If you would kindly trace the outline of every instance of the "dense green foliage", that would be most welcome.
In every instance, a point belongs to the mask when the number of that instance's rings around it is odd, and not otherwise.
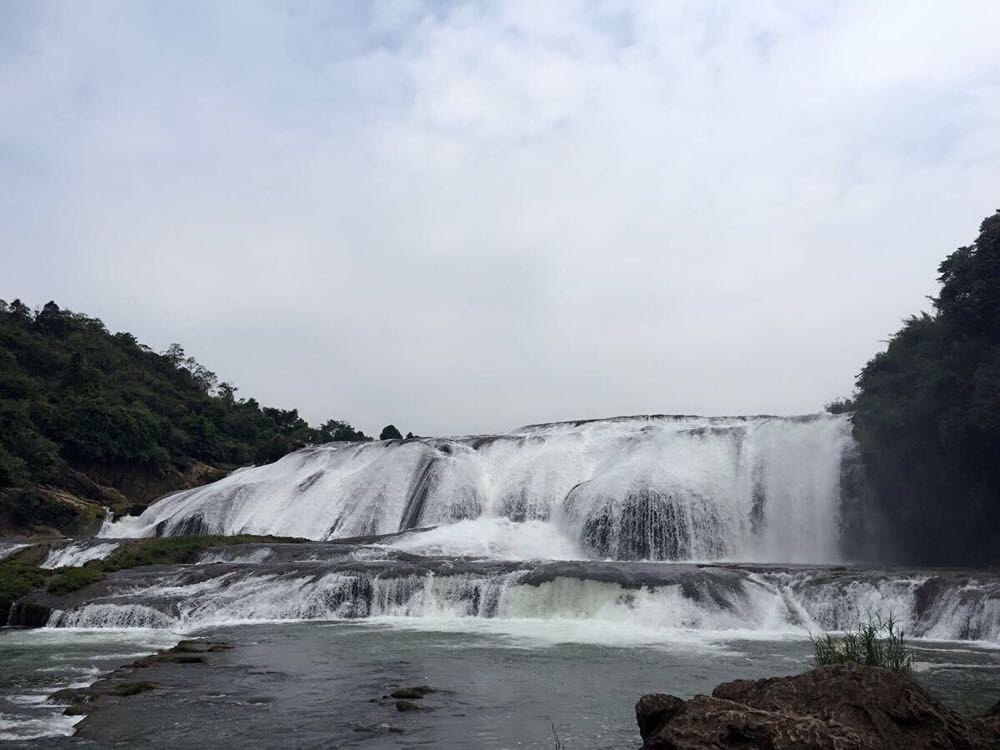
[[[814,660],[817,666],[825,666],[843,664],[857,664],[888,669],[899,672],[910,672],[912,665],[912,657],[904,641],[904,634],[891,616],[886,621],[876,616],[868,619],[867,623],[860,623],[855,631],[846,633],[838,638],[828,634],[813,641],[814,649]]]
[[[0,488],[67,485],[71,470],[110,466],[140,469],[153,474],[186,469],[195,462],[224,467],[272,461],[308,443],[369,439],[343,421],[331,420],[314,429],[296,411],[261,406],[255,399],[236,398],[236,389],[191,358],[176,343],[163,353],[155,353],[128,333],[111,334],[99,320],[64,310],[51,301],[36,313],[17,300],[9,304],[0,300]],[[72,510],[46,501],[43,495],[7,492],[5,511],[23,516],[14,523],[27,522],[66,529],[74,522]]]
[[[939,266],[940,295],[933,299],[934,313],[911,317],[889,343],[887,350],[876,355],[861,371],[853,406],[855,433],[862,450],[869,481],[882,512],[897,536],[895,556],[906,561],[925,563],[985,563],[1000,560],[1000,211],[982,221],[977,241],[952,253]]]

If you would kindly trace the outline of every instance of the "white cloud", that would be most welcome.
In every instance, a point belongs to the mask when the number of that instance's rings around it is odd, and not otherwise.
[[[993,42],[1000,9],[993,3],[669,3],[567,2],[440,5],[403,2],[349,7],[222,4],[197,7],[127,4],[6,6],[16,37],[0,37],[0,191],[14,198],[0,212],[5,241],[0,296],[59,302],[95,314],[159,347],[175,340],[261,400],[300,406],[312,420],[341,415],[375,431],[387,421],[423,433],[503,429],[525,422],[632,412],[803,412],[850,390],[853,375],[904,316],[923,306],[942,255],[973,238],[978,221],[994,209],[1000,180],[1000,49]]]

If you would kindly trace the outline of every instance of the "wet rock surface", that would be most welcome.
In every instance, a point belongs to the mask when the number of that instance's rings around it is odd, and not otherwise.
[[[173,647],[142,658],[116,669],[106,677],[87,687],[61,689],[49,696],[48,702],[66,706],[63,714],[72,716],[87,715],[97,707],[112,705],[122,700],[160,689],[162,685],[142,678],[141,671],[158,665],[171,664],[207,664],[206,655],[230,649],[230,645],[221,642],[190,640],[183,640]]]
[[[739,680],[719,685],[710,696],[700,695],[686,701],[670,695],[652,694],[641,697],[635,708],[644,750],[720,750],[728,748],[776,750],[787,748],[829,748],[833,750],[878,750],[894,748],[1000,748],[1000,703],[981,717],[966,717],[943,706],[912,678],[885,670],[851,665],[818,668],[804,674],[759,680]]]

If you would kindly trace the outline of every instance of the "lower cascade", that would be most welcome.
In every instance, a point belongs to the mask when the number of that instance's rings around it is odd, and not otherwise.
[[[854,627],[861,616],[893,616],[911,639],[1000,641],[1000,576],[990,572],[904,571],[713,564],[709,565],[586,561],[517,562],[425,557],[382,545],[309,543],[244,545],[208,550],[195,564],[137,569],[113,576],[81,600],[27,600],[23,613],[38,612],[38,605],[49,608],[49,627],[194,629],[260,621],[389,619],[465,623],[477,621],[556,621],[613,634],[615,642],[657,640],[678,632],[797,637]],[[11,624],[22,624],[17,606],[11,616]]]
[[[363,443],[335,443],[303,449],[268,465],[240,470],[215,483],[167,496],[140,515],[107,523],[100,534],[108,538],[202,533],[275,535],[327,540],[393,533],[423,527],[456,528],[439,534],[440,553],[521,559],[712,560],[818,563],[842,560],[841,511],[856,488],[856,453],[849,417],[823,414],[804,417],[634,417],[532,426],[508,434],[440,439],[421,438]]]

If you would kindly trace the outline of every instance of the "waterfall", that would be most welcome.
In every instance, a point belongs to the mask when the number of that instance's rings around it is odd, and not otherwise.
[[[121,545],[117,542],[102,542],[81,541],[52,549],[39,567],[46,569],[51,569],[63,567],[79,567],[90,561],[105,559]]]
[[[726,560],[829,563],[840,560],[841,473],[854,448],[848,416],[816,415],[805,417],[635,417],[529,426],[504,435],[328,444],[299,450],[272,464],[244,469],[212,484],[167,496],[136,517],[126,517],[102,527],[101,537],[131,537],[196,533],[281,535],[326,540],[389,533],[431,525],[443,529],[464,523],[463,534],[440,533],[440,554],[468,554],[468,535],[487,534],[480,547],[524,551],[519,538],[529,537],[540,558],[574,556],[597,559]]]
[[[515,627],[527,621],[559,623],[562,629],[585,623],[603,639],[668,639],[692,632],[771,638],[853,628],[863,616],[893,616],[909,637],[936,640],[1000,641],[1000,578],[991,572],[850,570],[830,568],[618,562],[507,563],[419,557],[395,552],[361,563],[363,548],[317,550],[312,544],[256,546],[252,558],[219,563],[218,552],[207,553],[198,564],[141,572],[106,582],[103,589],[75,607],[51,612],[49,627],[125,628],[144,627],[186,630],[263,621],[339,620],[369,619],[460,628],[488,621],[500,628]]]

